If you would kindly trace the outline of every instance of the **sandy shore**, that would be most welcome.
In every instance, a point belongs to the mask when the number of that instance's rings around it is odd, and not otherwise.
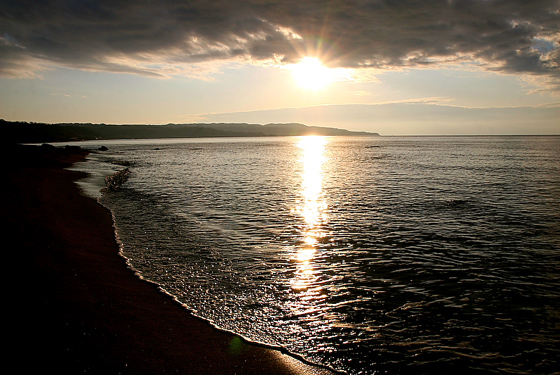
[[[82,196],[73,181],[81,177],[80,173],[63,169],[86,157],[88,152],[36,146],[5,146],[2,150],[1,213],[3,222],[6,287],[8,345],[7,368],[19,373],[100,374],[326,374],[330,372],[298,361],[278,351],[243,343],[234,336],[219,332],[206,323],[192,316],[183,308],[152,285],[137,278],[118,254],[110,213],[92,199]]]

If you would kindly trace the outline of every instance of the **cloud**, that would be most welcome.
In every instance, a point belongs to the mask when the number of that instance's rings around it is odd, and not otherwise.
[[[200,0],[186,1],[114,0],[0,0],[0,76],[30,76],[35,71],[50,66],[62,66],[80,69],[162,76],[189,72],[191,65],[225,61],[247,62],[256,64],[275,62],[281,64],[295,62],[305,55],[317,55],[333,67],[373,69],[387,69],[432,67],[442,64],[461,64],[504,73],[540,76],[547,77],[557,83],[560,78],[560,5],[557,0],[354,0],[248,0],[226,1]]]
[[[439,134],[443,135],[472,134],[559,134],[558,121],[560,114],[560,102],[537,106],[499,107],[465,107],[446,105],[444,98],[423,98],[418,100],[367,104],[326,105],[241,112],[208,114],[199,116],[197,121],[210,123],[229,122],[264,123],[284,123],[299,122],[309,125],[317,126],[340,127],[351,130],[377,132],[383,135]],[[530,130],[526,125],[531,123]]]

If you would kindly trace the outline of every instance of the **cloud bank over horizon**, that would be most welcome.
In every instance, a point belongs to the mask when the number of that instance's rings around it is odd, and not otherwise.
[[[43,69],[62,67],[84,70],[137,74],[158,77],[178,75],[202,77],[218,63],[283,64],[295,63],[304,56],[318,56],[330,67],[382,70],[410,68],[435,68],[442,65],[455,65],[507,74],[527,75],[539,80],[550,89],[560,91],[560,2],[556,0],[386,0],[340,1],[307,0],[171,1],[127,0],[121,1],[63,0],[0,0],[0,77],[35,77]]]
[[[559,134],[558,121],[560,117],[560,103],[554,103],[547,106],[491,107],[465,107],[442,104],[431,100],[370,104],[323,105],[298,108],[288,108],[231,113],[217,113],[200,116],[193,122],[233,122],[264,123],[299,122],[311,126],[337,127],[355,131],[363,131],[376,132],[382,135],[456,135],[460,134],[481,135],[504,135]]]

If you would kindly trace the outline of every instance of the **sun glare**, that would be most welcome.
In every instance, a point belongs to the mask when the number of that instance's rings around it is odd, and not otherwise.
[[[335,78],[334,72],[330,69],[322,65],[321,61],[319,59],[312,57],[305,57],[297,64],[295,64],[290,67],[294,78],[298,85],[306,89],[313,90],[320,90],[333,81]]]

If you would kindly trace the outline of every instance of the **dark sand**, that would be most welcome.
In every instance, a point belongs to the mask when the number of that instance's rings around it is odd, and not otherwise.
[[[8,347],[6,368],[14,373],[99,374],[326,374],[331,372],[305,364],[275,350],[243,343],[236,337],[219,331],[188,313],[185,309],[151,284],[137,278],[118,254],[119,249],[115,240],[110,212],[93,200],[81,195],[73,181],[83,175],[63,169],[86,157],[87,152],[35,146],[8,146],[2,147],[1,158],[3,165],[0,184],[2,202],[0,208],[3,232],[3,263],[6,275],[4,305]]]

